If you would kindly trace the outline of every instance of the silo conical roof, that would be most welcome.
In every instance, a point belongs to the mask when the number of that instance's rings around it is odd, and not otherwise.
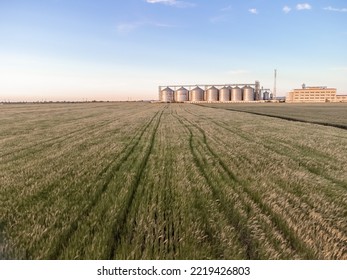
[[[173,91],[171,88],[167,87],[162,90],[163,91]]]

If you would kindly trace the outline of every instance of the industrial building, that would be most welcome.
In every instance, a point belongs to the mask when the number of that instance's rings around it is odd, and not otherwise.
[[[260,84],[257,80],[254,84],[235,84],[213,85],[181,85],[159,86],[159,100],[162,102],[188,102],[192,103],[209,102],[252,102],[264,100],[270,100],[272,97],[271,91],[260,88]]]
[[[291,103],[309,103],[330,102],[347,102],[347,95],[337,95],[337,91],[336,88],[329,88],[325,86],[307,86],[303,84],[301,89],[294,89],[287,94],[286,102]]]

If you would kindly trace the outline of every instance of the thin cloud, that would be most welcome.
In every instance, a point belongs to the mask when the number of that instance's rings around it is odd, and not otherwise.
[[[347,8],[335,8],[330,6],[328,7],[322,8],[325,10],[336,12],[347,12]]]
[[[181,8],[185,8],[197,6],[193,3],[184,1],[172,0],[146,0],[147,3],[154,4],[162,4],[176,7]]]
[[[297,4],[296,9],[299,10],[311,10],[312,8],[312,6],[310,4],[306,3],[300,3],[302,4]]]
[[[258,13],[257,9],[253,8],[248,10],[250,11],[249,12],[253,14],[258,14]]]
[[[287,14],[288,13],[292,10],[290,7],[286,6],[284,6],[282,10],[283,10],[283,12]]]

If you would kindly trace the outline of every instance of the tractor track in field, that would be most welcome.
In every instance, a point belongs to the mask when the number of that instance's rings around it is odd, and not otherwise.
[[[189,144],[190,150],[194,160],[194,162],[198,169],[201,173],[210,187],[214,198],[214,200],[220,201],[219,210],[227,219],[233,226],[236,229],[239,241],[245,249],[246,259],[256,259],[257,257],[256,253],[253,249],[253,244],[250,243],[250,233],[247,228],[242,225],[241,221],[241,217],[237,210],[235,211],[226,211],[226,209],[234,210],[233,209],[224,207],[229,203],[226,201],[220,188],[213,180],[208,172],[204,166],[208,165],[206,159],[200,151],[196,147],[204,145],[210,156],[214,157],[210,150],[208,146],[205,141],[194,143],[194,134],[192,130],[186,122],[191,123],[185,118],[177,114],[176,119],[183,125],[187,131],[189,135]],[[214,234],[210,233],[206,233],[211,241],[214,242],[215,240]],[[230,181],[235,183],[235,176],[231,176]],[[207,218],[202,217],[204,221]],[[205,153],[205,157],[206,157],[207,153]]]
[[[98,202],[102,196],[107,190],[110,183],[114,177],[116,172],[120,169],[123,163],[127,160],[141,140],[145,132],[151,125],[159,114],[159,110],[143,128],[136,133],[130,142],[121,152],[115,159],[115,160],[111,162],[100,172],[99,176],[103,176],[105,177],[102,183],[101,187],[99,187],[93,198],[92,197],[89,204],[78,216],[69,226],[69,227],[56,243],[57,244],[54,249],[52,249],[50,255],[49,253],[48,259],[57,259],[57,257],[61,255],[63,248],[67,247],[72,235],[77,231],[79,221],[83,219],[83,217],[89,216]]]
[[[207,154],[217,162],[224,174],[221,174],[224,182],[227,183],[233,182],[233,190],[238,194],[241,199],[244,197],[249,198],[262,211],[264,215],[268,216],[276,229],[282,234],[289,243],[293,250],[298,253],[304,258],[311,259],[315,258],[313,251],[302,242],[279,215],[273,212],[270,207],[263,203],[258,195],[254,193],[247,187],[247,183],[240,180],[231,172],[227,166],[213,150],[209,145],[207,139],[205,132],[200,126],[182,116],[186,123],[188,123],[199,131],[202,136],[202,140],[194,145],[194,133],[190,127],[181,120],[183,125],[189,130],[190,136],[190,146],[195,162],[211,187],[214,194],[215,198],[219,200],[223,209],[221,209],[234,227],[236,228],[239,234],[239,241],[246,249],[247,258],[252,259],[256,259],[259,257],[257,252],[251,242],[251,234],[246,226],[240,224],[241,218],[237,213],[237,210],[233,211],[230,207],[230,203],[224,197],[221,189],[212,179],[205,167],[207,164],[205,163]],[[201,147],[202,145],[204,148],[204,153],[200,153],[201,159],[199,159],[197,147]],[[241,188],[236,188],[235,184],[243,186]]]
[[[173,220],[173,210],[172,208],[174,204],[175,199],[175,195],[173,193],[171,180],[172,182],[174,179],[172,172],[172,161],[173,163],[172,156],[172,152],[173,151],[169,150],[166,155],[169,160],[169,164],[166,168],[164,183],[164,206],[165,204],[164,213],[164,220],[169,222],[164,226],[163,232],[168,241],[168,251],[172,251],[174,257],[178,252],[178,246],[174,240],[179,240],[180,237],[179,228],[175,228],[175,224]],[[181,217],[178,215],[179,219]]]
[[[288,148],[280,142],[276,142],[277,145],[281,145],[280,149],[274,145],[269,145],[263,141],[258,142],[254,140],[254,138],[249,137],[241,133],[237,130],[233,130],[227,127],[216,121],[211,118],[193,113],[186,109],[185,110],[186,112],[203,119],[207,120],[224,129],[233,133],[246,140],[258,144],[256,145],[261,145],[268,150],[276,153],[279,155],[289,158],[300,165],[307,169],[312,174],[320,176],[338,186],[344,189],[347,189],[347,183],[343,181],[339,180],[320,171],[310,166],[291,153],[288,153],[284,150]],[[310,147],[304,147],[296,146],[291,146],[296,149],[294,150],[305,153]],[[318,151],[313,151],[316,157],[318,157],[322,160],[327,160],[327,157],[323,154],[318,154]],[[272,143],[271,140],[268,140],[268,142]],[[333,160],[332,158],[328,158],[329,160]],[[213,108],[212,106],[208,108]],[[242,112],[244,111],[239,111]]]
[[[281,142],[276,142],[276,145],[271,145],[272,141],[268,140],[267,143],[264,141],[257,141],[253,138],[247,136],[243,134],[238,130],[233,130],[219,122],[216,121],[204,115],[200,115],[192,112],[185,108],[184,110],[189,113],[201,119],[205,119],[206,121],[211,122],[220,127],[240,137],[245,140],[262,146],[269,151],[273,152],[281,156],[283,156],[295,162],[299,165],[303,166],[307,171],[316,176],[319,176],[332,183],[339,188],[328,188],[324,189],[324,193],[329,197],[339,198],[341,196],[341,192],[345,190],[347,186],[346,182],[342,181],[316,169],[311,167],[306,163],[301,160],[291,152],[286,152],[287,146],[282,144]],[[303,196],[294,188],[288,188],[286,190],[289,201],[294,201],[288,195],[289,194],[301,200],[314,212],[316,208],[313,203],[307,196]],[[343,225],[336,225],[333,221],[329,221],[329,225],[331,229],[337,230],[339,232],[344,232],[344,229]],[[295,150],[301,153],[307,152],[305,148],[298,146],[294,146]],[[248,159],[243,157],[242,160],[251,167],[253,165]],[[319,158],[325,162],[326,158],[323,154],[318,154]],[[217,139],[225,145],[228,143],[222,139]],[[322,231],[327,231],[325,227],[321,227]],[[284,182],[279,181],[279,185]],[[293,206],[298,204],[293,202]],[[277,147],[280,143],[281,147]]]
[[[207,238],[212,245],[218,245],[220,242],[217,232],[210,226],[210,222],[207,215],[206,211],[206,207],[199,199],[195,199],[193,203],[194,207],[199,211],[199,215],[201,220],[206,228],[204,230],[205,235],[206,233]],[[203,174],[203,178],[207,181],[207,183],[213,191],[213,190],[210,184],[210,178],[205,174],[204,169],[202,172],[201,168],[200,163],[197,158],[197,155],[193,149],[193,145],[192,138],[193,137],[192,132],[184,122],[176,109],[174,114],[171,115],[175,117],[178,122],[182,125],[186,132],[187,136],[189,140],[189,148],[198,171]],[[216,258],[223,255],[222,249],[218,247],[213,249]],[[200,194],[195,190],[194,190],[197,198]],[[220,209],[217,210],[225,215]],[[214,191],[213,194],[214,196]]]
[[[280,149],[274,149],[269,145],[268,145],[262,141],[260,143],[253,140],[253,138],[247,137],[248,140],[257,144],[261,144],[267,149],[280,155],[291,159],[296,162],[301,163],[301,165],[305,167],[309,172],[315,175],[318,175],[344,189],[346,188],[346,183],[321,173],[311,168],[306,164],[305,164],[300,161],[289,152],[290,156]],[[315,211],[315,208],[311,201],[309,201],[308,197],[302,197],[302,195],[298,194],[293,190],[289,189],[282,195],[286,195],[290,202],[294,200],[288,196],[288,193],[301,200],[312,210],[310,211]],[[218,126],[231,132],[239,135],[237,131],[236,132],[207,117],[197,114],[195,114],[184,108],[184,111],[197,117],[200,119],[202,118],[212,122]],[[343,225],[338,226],[332,221],[328,223],[331,230],[342,235],[345,230]],[[331,234],[324,225],[319,228],[328,236]],[[220,144],[227,145],[227,143],[222,139],[215,137],[214,139]],[[340,195],[342,195],[337,192],[333,192],[334,191],[329,189],[326,191],[329,195],[331,191],[336,198]],[[292,202],[294,207],[297,203]],[[303,149],[298,149],[299,151],[303,151]],[[247,163],[251,164],[250,162]]]
[[[25,205],[27,203],[32,203],[38,200],[42,200],[42,197],[46,197],[46,195],[48,195],[50,191],[57,183],[56,181],[55,181],[51,183],[42,188],[35,193],[31,195],[24,198],[23,199],[18,206],[21,207]],[[127,151],[127,150],[132,144],[135,140],[139,134],[141,138],[144,132],[150,124],[152,120],[153,119],[151,119],[148,124],[143,130],[139,130],[138,134],[137,134],[135,134],[128,145],[124,147],[122,151],[120,151],[119,156],[120,156]],[[113,160],[102,169],[98,176],[102,176],[102,175],[107,173],[111,168],[115,161],[116,160]],[[94,128],[93,127],[93,131],[98,130],[98,128],[105,126],[113,122],[112,121],[108,122],[107,122]],[[61,176],[58,181],[60,181],[69,175],[65,174],[62,178]],[[69,136],[69,138],[73,138],[77,132],[75,131],[74,130],[73,135]],[[63,139],[61,142],[68,140],[69,139]],[[135,143],[137,144],[139,141]],[[120,165],[118,168],[119,169]]]
[[[172,183],[175,179],[173,175],[173,150],[167,147],[163,152],[165,160],[164,184],[162,189],[163,197],[163,219],[165,222],[163,229],[164,243],[162,239],[158,240],[158,247],[160,246],[160,242],[166,247],[166,251],[174,257],[178,252],[178,246],[175,241],[179,239],[179,228],[175,228],[175,224],[173,220],[173,210],[175,198],[172,187]],[[173,118],[171,109],[167,114]],[[169,145],[171,143],[164,143]]]
[[[109,249],[108,259],[114,259],[116,251],[117,246],[121,240],[121,236],[125,233],[125,229],[123,226],[126,222],[130,211],[133,204],[134,196],[135,198],[140,183],[141,183],[143,173],[147,165],[148,160],[152,152],[157,131],[164,111],[167,107],[167,105],[161,112],[156,114],[157,115],[159,114],[150,139],[150,144],[146,151],[143,159],[133,181],[125,204],[125,208],[123,208],[119,216],[114,224],[112,231],[113,240],[112,244]]]
[[[269,117],[276,118],[288,121],[305,123],[319,125],[337,128],[347,130],[347,125],[339,124],[335,124],[323,122],[315,121],[310,121],[292,117],[281,116],[273,114],[265,113],[254,112],[250,111],[233,109],[229,108],[218,108],[207,106],[203,106],[199,104],[193,104],[197,106],[207,107],[215,109],[220,109],[232,111],[237,112],[246,113],[256,115],[264,116]]]
[[[15,116],[23,121],[15,124],[10,114],[9,119],[15,128],[12,133],[5,120],[3,137],[0,141],[7,156],[0,156],[0,166],[3,170],[3,212],[0,220],[0,258],[45,259],[181,259],[193,256],[204,259],[318,259],[346,259],[346,194],[344,147],[346,136],[344,131],[316,125],[303,124],[243,114],[252,112],[208,110],[206,106],[197,107],[178,104],[145,105],[146,111],[134,105],[119,105],[123,112],[109,110],[104,107],[90,118],[90,112],[81,110],[76,116],[73,110],[63,115],[40,114],[35,120],[35,114]],[[26,115],[31,126],[24,126]],[[80,125],[71,120],[75,117],[79,118]]]

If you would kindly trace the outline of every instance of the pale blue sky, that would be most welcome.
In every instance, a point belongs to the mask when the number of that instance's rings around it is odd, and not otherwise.
[[[273,88],[273,69],[278,69],[278,95],[284,96],[290,89],[300,87],[304,81],[307,85],[324,85],[338,88],[338,94],[347,94],[347,1],[327,0],[306,1],[280,0],[189,0],[185,1],[165,0],[0,0],[0,101],[73,100],[102,100],[157,99],[158,85],[175,84],[238,83],[253,83],[256,79],[266,88]]]

